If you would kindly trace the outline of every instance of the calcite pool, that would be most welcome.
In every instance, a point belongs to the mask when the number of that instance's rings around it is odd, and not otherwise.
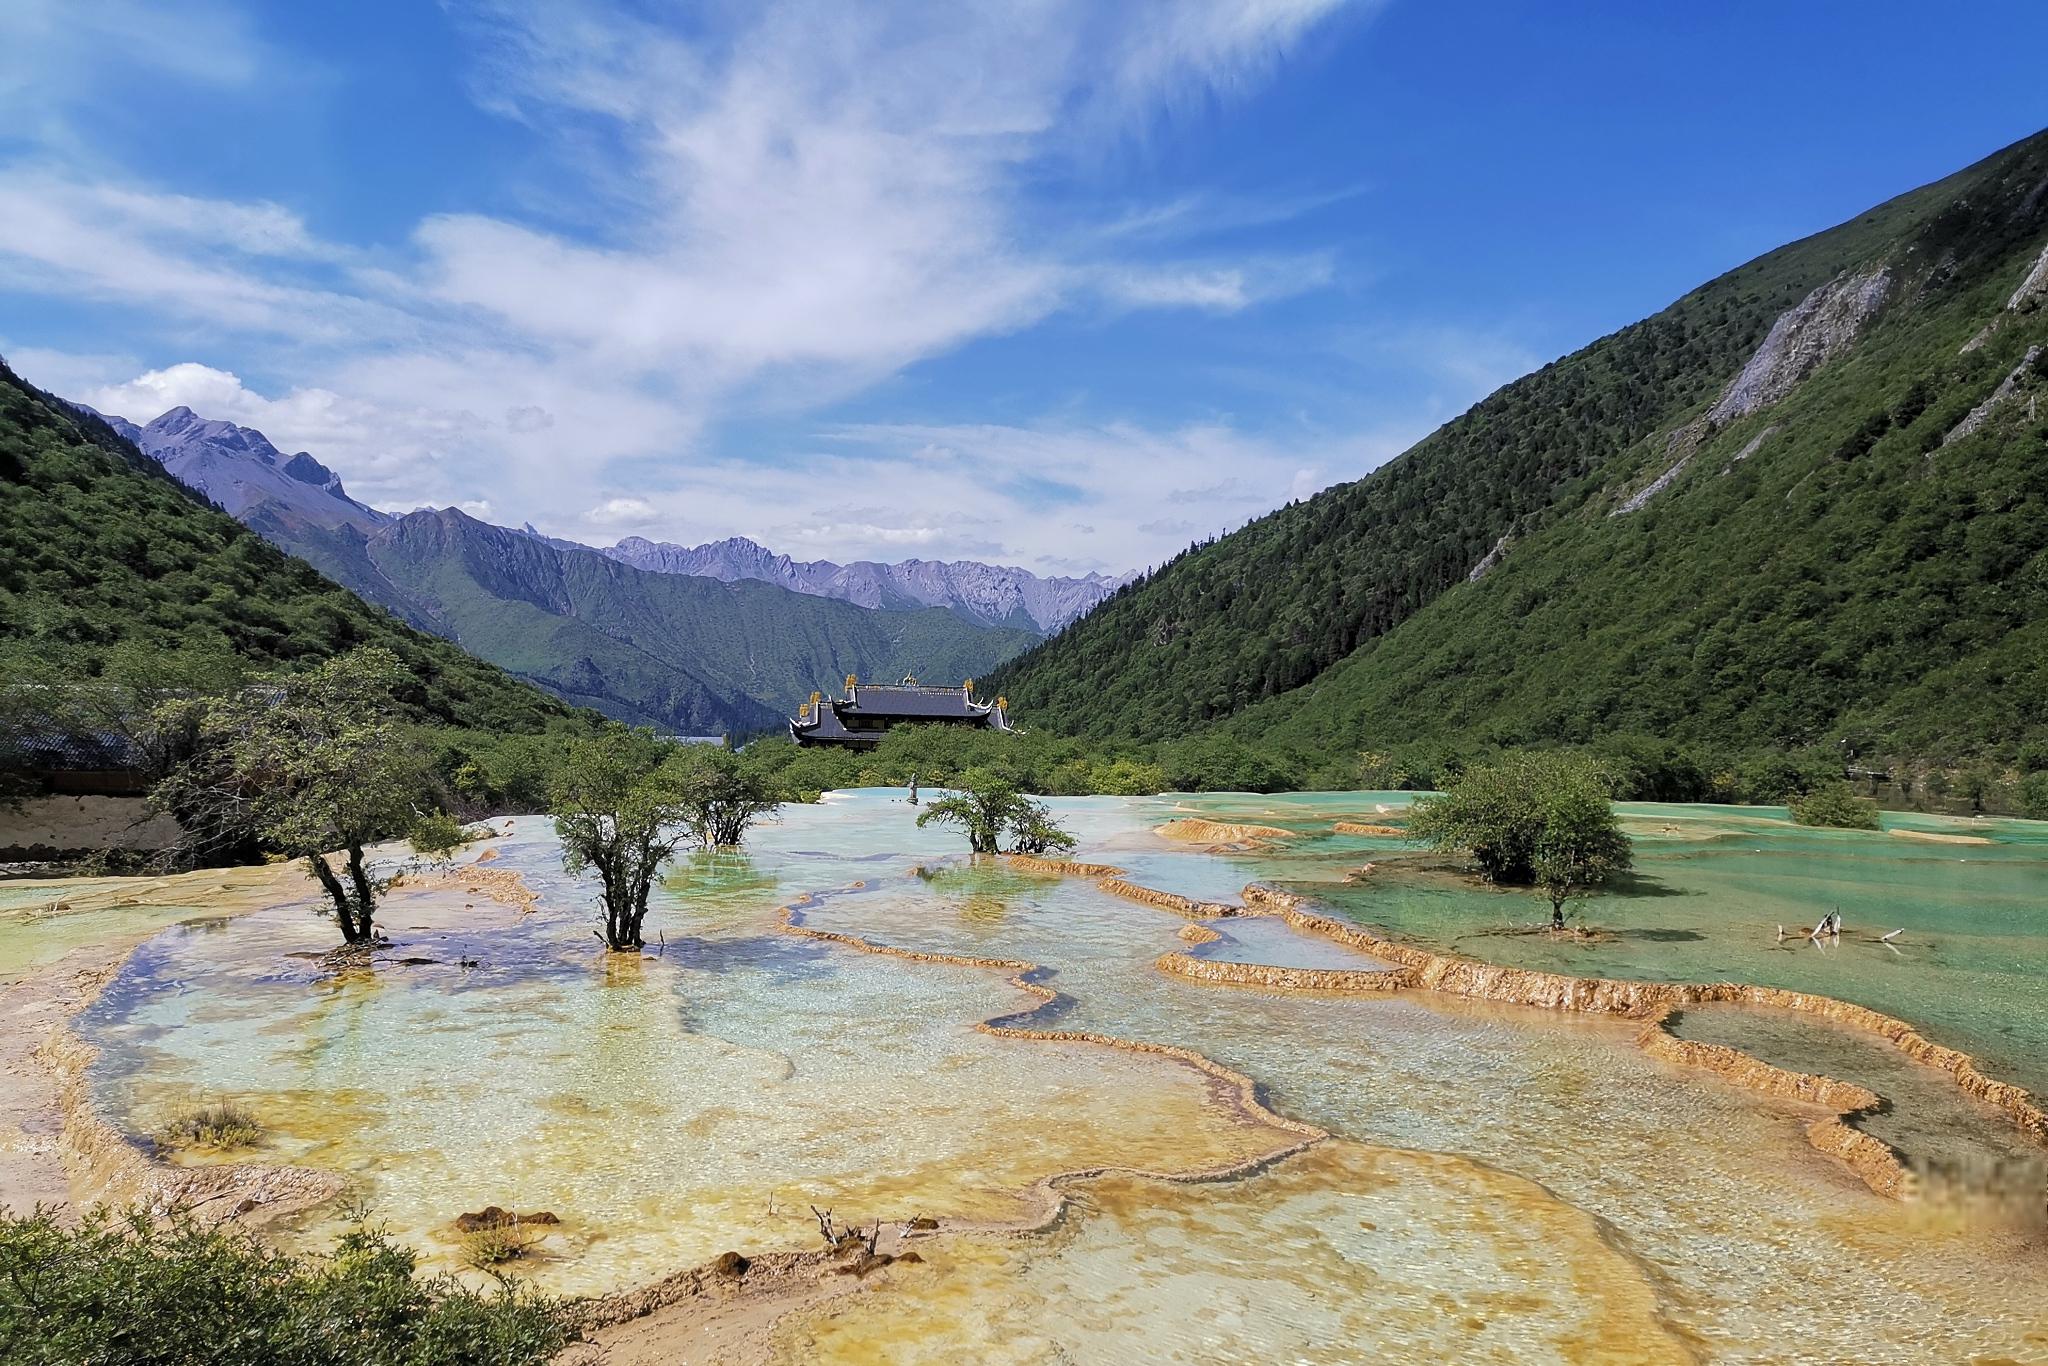
[[[1341,995],[1217,985],[1159,971],[1157,957],[1182,950],[1229,962],[1368,972],[1383,966],[1360,949],[1265,918],[1208,921],[1219,939],[1190,948],[1182,918],[1069,875],[965,858],[893,791],[863,791],[788,810],[741,851],[681,862],[648,922],[662,949],[635,963],[606,962],[590,933],[590,888],[565,877],[546,821],[521,818],[460,856],[521,874],[540,899],[530,915],[460,893],[398,892],[381,917],[395,944],[374,972],[331,975],[316,960],[334,932],[288,879],[259,910],[165,927],[137,949],[73,1029],[99,1050],[88,1081],[99,1112],[138,1138],[195,1096],[237,1098],[267,1127],[261,1160],[331,1170],[391,1229],[452,1264],[456,1214],[494,1204],[562,1219],[524,1275],[565,1294],[619,1290],[717,1255],[815,1243],[812,1203],[854,1220],[935,1217],[951,1230],[926,1256],[777,1322],[767,1349],[792,1361],[2048,1360],[2048,1249],[2043,1150],[2004,1114],[1874,1037],[1811,1017],[1732,1006],[1686,1012],[1676,1033],[1871,1088],[1890,1104],[1856,1121],[1893,1147],[1916,1177],[1912,1199],[1886,1198],[1805,1135],[1830,1110],[1646,1054],[1639,1021],[1467,999],[1419,989]],[[1157,891],[1232,903],[1249,880],[1281,885],[1389,938],[1582,977],[1753,982],[1824,994],[1899,1016],[2004,1080],[2048,1087],[2048,831],[2023,822],[1900,822],[1910,835],[1815,834],[1763,809],[1627,808],[1640,875],[1584,912],[1614,935],[1589,944],[1499,932],[1547,913],[1527,898],[1475,887],[1389,836],[1335,834],[1334,823],[1397,820],[1402,793],[1057,801],[1088,859]],[[1161,837],[1157,827],[1188,814],[1287,831],[1253,847],[1217,848]],[[1040,965],[1034,972],[908,958],[789,932],[787,906],[803,928],[917,953]],[[1828,949],[1775,936],[1839,904],[1856,932]],[[318,1243],[343,1215],[324,1208],[282,1231]],[[33,932],[0,918],[1,948],[33,964]],[[1049,1041],[977,1030],[989,1021],[1079,1036]],[[1061,1185],[1071,1203],[1050,1225],[1050,1177],[1101,1171]],[[1214,1064],[1112,1046],[1103,1039],[1191,1050]]]

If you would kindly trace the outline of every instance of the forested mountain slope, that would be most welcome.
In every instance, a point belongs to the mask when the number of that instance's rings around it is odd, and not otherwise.
[[[258,667],[297,666],[365,643],[386,646],[406,664],[418,684],[409,700],[424,720],[499,732],[537,730],[571,715],[565,704],[447,642],[409,629],[196,497],[104,423],[32,388],[0,363],[0,645],[49,653],[74,652],[85,669],[113,646],[129,643],[164,649],[218,644]]]
[[[639,570],[594,551],[483,523],[454,509],[417,511],[373,530],[270,522],[260,510],[250,524],[413,623],[459,642],[468,650],[571,700],[632,722],[688,734],[742,734],[780,727],[812,689],[835,689],[847,673],[892,680],[909,673],[946,684],[980,676],[1036,639],[1031,633],[973,625],[946,609],[874,610],[749,579],[728,583],[707,577]]]
[[[1447,735],[1505,740],[1582,739],[1616,731],[1786,747],[1832,738],[1914,750],[2001,747],[2042,732],[2048,469],[2039,412],[2041,343],[2048,340],[2048,134],[1724,275],[1660,313],[1506,387],[1375,474],[1283,510],[1178,559],[998,676],[1021,713],[1078,733],[1161,736],[1235,716],[1228,730],[1310,752]],[[1968,415],[2003,392],[1968,431]]]

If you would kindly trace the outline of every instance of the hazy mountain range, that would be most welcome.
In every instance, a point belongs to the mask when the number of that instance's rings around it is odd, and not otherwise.
[[[351,498],[336,475],[306,452],[285,456],[260,432],[176,407],[141,426],[116,415],[94,414],[178,479],[281,548],[415,627],[455,641],[471,652],[566,699],[638,724],[693,734],[741,734],[775,728],[813,688],[833,688],[848,673],[893,679],[908,674],[949,683],[981,675],[1041,637],[1040,620],[1063,624],[1111,589],[1106,578],[1041,580],[1024,571],[971,564],[801,566],[740,540],[704,550],[749,546],[755,557],[705,555],[694,569],[683,567],[689,552],[642,542],[653,554],[636,558],[623,546],[610,551],[481,522],[453,509],[388,514]]]
[[[286,457],[261,432],[224,421],[203,419],[186,406],[175,407],[143,425],[76,404],[100,417],[183,483],[245,522],[258,507],[269,507],[275,515],[323,526],[349,525],[367,531],[392,521],[392,515],[369,507],[348,496],[338,476],[305,451]]]
[[[1023,569],[969,561],[945,562],[914,559],[894,564],[861,561],[843,565],[829,561],[797,561],[739,536],[690,548],[636,537],[625,538],[603,553],[643,570],[707,576],[727,581],[750,579],[775,583],[799,592],[846,600],[868,608],[944,607],[976,622],[1045,634],[1056,632],[1097,605],[1129,576],[1039,577]]]
[[[634,536],[600,552],[644,572],[705,576],[723,581],[760,580],[803,594],[837,599],[874,609],[946,608],[973,623],[1046,635],[1062,629],[1113,593],[1130,576],[1041,577],[1021,568],[970,561],[853,562],[797,561],[740,536],[689,548]],[[94,412],[180,480],[246,523],[256,518],[317,526],[349,526],[368,533],[399,518],[349,497],[338,476],[305,451],[286,457],[258,430],[200,416],[181,405],[140,426],[124,417]],[[544,536],[529,526],[521,530],[561,549],[590,549],[575,542]]]

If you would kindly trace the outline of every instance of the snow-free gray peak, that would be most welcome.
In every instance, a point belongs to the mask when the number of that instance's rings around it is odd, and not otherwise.
[[[259,431],[217,419],[206,419],[180,404],[140,427],[122,417],[95,413],[182,482],[245,522],[260,512],[324,527],[351,526],[366,531],[389,521],[391,516],[350,498],[337,475],[308,452],[285,456]]]
[[[1090,611],[1125,581],[1099,572],[1077,577],[1041,577],[1019,567],[992,565],[976,561],[928,561],[914,559],[892,564],[863,560],[844,565],[829,561],[797,561],[741,536],[689,547],[634,537],[623,539],[603,553],[637,568],[734,580],[758,579],[814,595],[835,598],[870,607],[940,606],[976,622],[1053,633]]]

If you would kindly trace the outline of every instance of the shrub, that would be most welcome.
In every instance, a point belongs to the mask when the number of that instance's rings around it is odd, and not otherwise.
[[[1851,829],[1874,830],[1880,828],[1879,810],[1875,801],[1854,795],[1844,784],[1819,787],[1791,801],[1789,807],[1795,821],[1802,825]]]
[[[38,1362],[177,1363],[182,1366],[497,1366],[539,1366],[575,1337],[567,1307],[507,1285],[479,1293],[446,1276],[418,1277],[416,1253],[366,1226],[350,1230],[325,1256],[299,1256],[276,1250],[235,1226],[206,1227],[187,1216],[159,1220],[140,1210],[119,1215],[100,1208],[68,1227],[44,1209],[25,1217],[0,1216],[0,1358]]]
[[[515,1222],[510,1224],[479,1228],[465,1236],[461,1245],[461,1256],[465,1264],[477,1269],[486,1270],[523,1258],[531,1253],[539,1241],[539,1235]]]
[[[199,1106],[179,1114],[160,1132],[159,1138],[166,1146],[224,1151],[253,1146],[261,1137],[261,1127],[252,1112],[234,1101],[222,1101]]]

